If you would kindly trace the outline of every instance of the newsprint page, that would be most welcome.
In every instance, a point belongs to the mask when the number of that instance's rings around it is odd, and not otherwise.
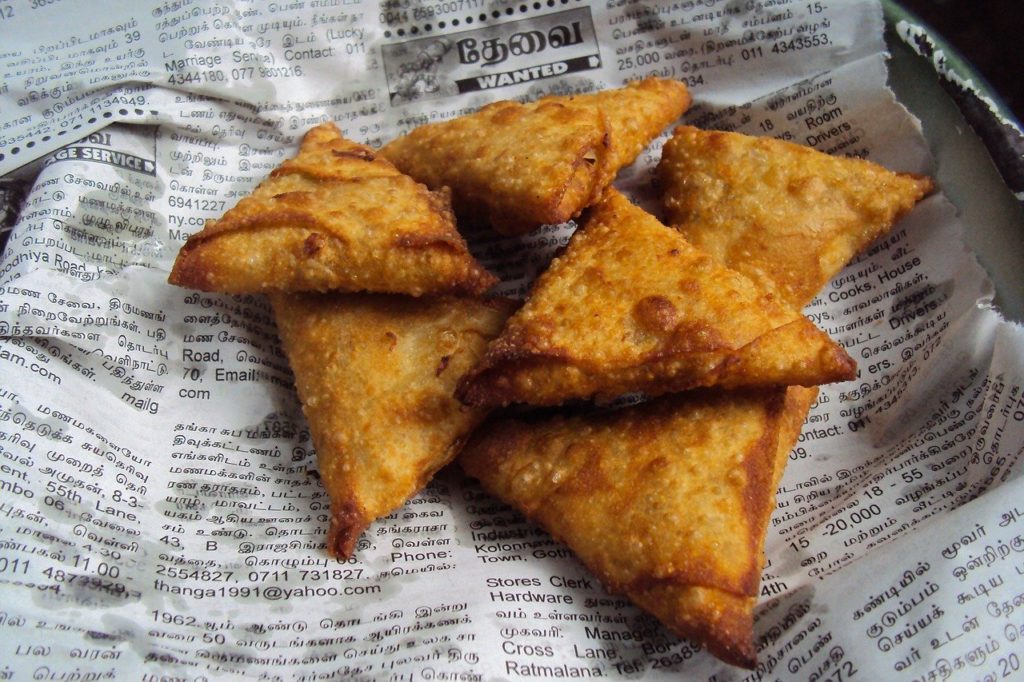
[[[702,680],[998,680],[1024,677],[1024,333],[992,306],[993,286],[961,239],[966,228],[940,187],[837,277],[803,312],[858,360],[857,380],[824,386],[788,462],[769,527],[756,624],[757,667],[749,671],[723,663],[607,590],[559,542],[449,466],[408,504],[369,527],[349,561],[331,560],[325,548],[329,501],[318,478],[315,452],[265,297],[200,293],[167,285],[170,266],[186,238],[229,209],[296,150],[304,132],[332,120],[349,139],[376,147],[421,124],[449,119],[497,100],[587,92],[653,75],[686,83],[694,100],[682,123],[790,140],[833,154],[862,156],[894,170],[928,174],[933,163],[916,123],[887,88],[882,8],[869,0],[488,1],[482,0],[192,0],[148,1],[0,0],[0,167],[6,239],[0,273],[0,680],[539,680],[584,678]],[[471,234],[472,251],[502,280],[497,293],[520,298],[575,226],[551,225],[522,237]],[[668,129],[615,182],[634,201],[657,211],[652,178]]]

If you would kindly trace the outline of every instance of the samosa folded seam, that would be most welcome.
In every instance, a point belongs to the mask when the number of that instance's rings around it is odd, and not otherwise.
[[[218,219],[207,222],[202,231],[190,236],[178,254],[168,280],[178,286],[225,293],[265,293],[275,291],[371,291],[388,293],[481,295],[498,281],[474,259],[457,229],[447,190],[431,191],[399,171],[369,147],[345,139],[335,125],[326,122],[306,133],[297,156],[282,163],[261,184]]]

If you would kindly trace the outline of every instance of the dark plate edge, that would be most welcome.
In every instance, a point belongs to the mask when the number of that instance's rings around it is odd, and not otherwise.
[[[966,120],[981,140],[1007,186],[1020,202],[1024,205],[1024,135],[1021,125],[983,77],[946,41],[924,21],[892,0],[882,0],[883,10],[889,33],[927,61],[937,76],[940,84],[954,102]]]

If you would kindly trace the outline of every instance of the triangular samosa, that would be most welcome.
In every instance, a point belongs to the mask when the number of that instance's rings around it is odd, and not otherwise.
[[[560,257],[536,280],[523,307],[510,318],[500,337],[491,343],[483,360],[459,385],[459,398],[471,405],[502,405],[512,403],[555,405],[574,398],[608,400],[636,390],[651,395],[707,386],[728,388],[818,384],[853,379],[856,365],[843,349],[799,313],[774,301],[745,276],[714,263],[713,259],[611,188],[584,220]]]
[[[379,153],[393,162],[399,169],[434,189],[451,187],[454,207],[461,218],[489,222],[493,229],[504,234],[522,234],[547,223],[562,223],[578,215],[582,209],[596,201],[621,168],[633,162],[643,148],[687,109],[690,99],[684,84],[673,80],[649,79],[630,83],[623,88],[575,96],[549,96],[527,104],[510,101],[494,102],[475,112],[455,119],[423,125],[384,146]]]
[[[376,518],[392,512],[423,487],[435,471],[451,461],[471,431],[486,416],[486,409],[462,406],[452,395],[457,380],[480,358],[487,342],[497,334],[510,311],[509,301],[334,293],[330,294],[274,294],[271,299],[280,337],[294,374],[297,390],[316,450],[321,480],[331,499],[331,519],[327,545],[330,552],[337,557],[350,557],[361,532]]]
[[[658,173],[669,224],[679,229],[691,243],[712,255],[717,261],[745,274],[777,295],[780,301],[798,309],[807,304],[830,279],[871,242],[883,234],[933,188],[928,177],[893,172],[863,159],[832,156],[791,142],[680,126],[663,148]]]
[[[474,260],[456,227],[447,192],[434,192],[401,173],[369,147],[346,140],[332,123],[316,126],[305,135],[298,156],[281,164],[247,197],[242,199],[219,220],[209,221],[203,230],[189,238],[178,255],[169,279],[170,283],[199,290],[239,293],[345,290],[403,293],[413,295],[451,293],[481,294],[497,280]]]
[[[749,391],[695,391],[673,395],[617,410],[580,416],[504,417],[480,426],[459,457],[460,465],[488,491],[515,507],[569,546],[610,591],[625,594],[679,635],[703,642],[712,653],[730,663],[752,667],[755,661],[752,626],[762,567],[764,539],[783,465],[818,390],[795,387]]]

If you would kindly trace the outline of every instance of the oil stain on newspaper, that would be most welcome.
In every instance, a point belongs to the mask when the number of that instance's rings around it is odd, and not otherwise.
[[[410,102],[451,96],[469,92],[493,89],[599,68],[602,64],[589,6],[524,19],[482,26],[472,30],[384,45],[383,54],[391,104],[398,105]]]

